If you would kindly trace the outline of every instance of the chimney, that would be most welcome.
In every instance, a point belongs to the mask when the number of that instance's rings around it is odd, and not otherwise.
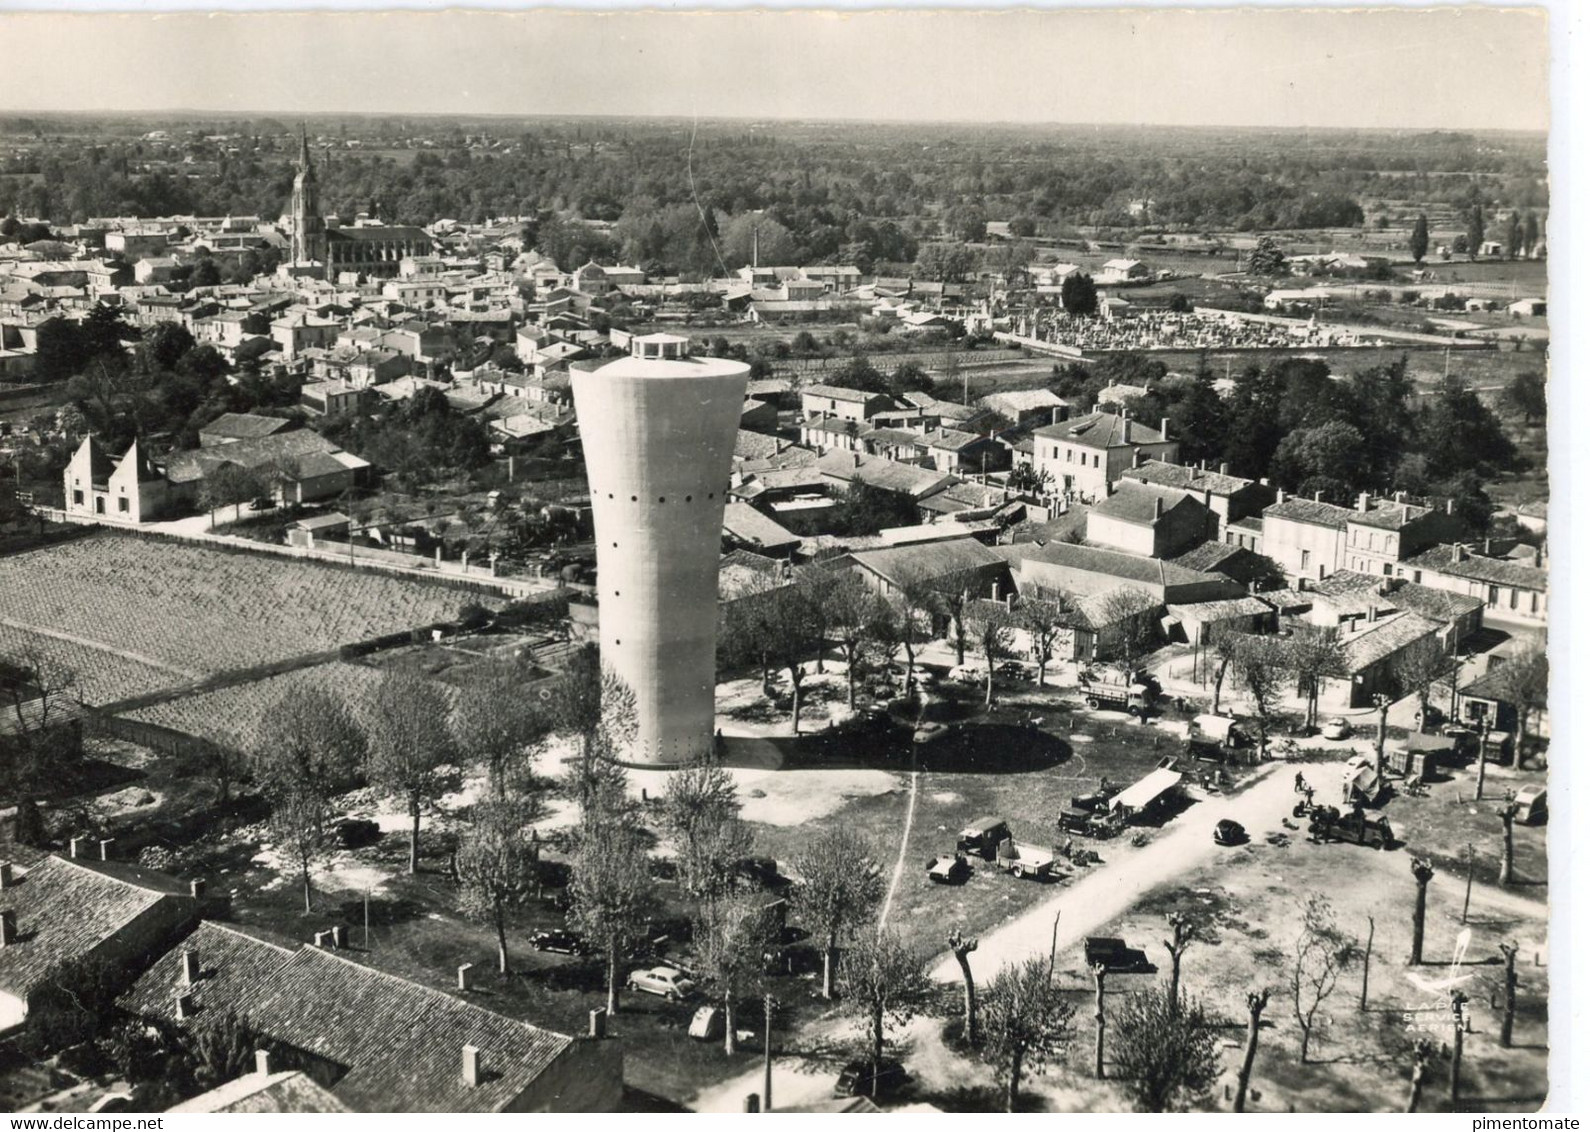
[[[1451,560],[1453,564],[1461,563],[1465,557],[1465,548],[1460,544],[1453,544],[1452,549]]]
[[[69,854],[71,858],[76,859],[80,856],[80,846],[88,838],[81,836],[70,838],[69,845]]]
[[[256,1073],[261,1076],[269,1076],[271,1072],[270,1057],[269,1051],[261,1049],[255,1051],[255,1065]]]
[[[1322,502],[1323,490],[1316,490],[1314,494],[1314,502]]]
[[[1205,509],[1212,510],[1211,501],[1212,503],[1212,492],[1208,489],[1204,489],[1202,493],[1202,504]]]
[[[1492,541],[1490,537],[1486,536],[1483,541],[1483,549],[1482,553],[1487,557],[1491,556],[1492,550]]]
[[[1378,607],[1372,602],[1368,607],[1367,616],[1367,622],[1374,625],[1378,619]]]
[[[474,1045],[466,1044],[462,1048],[462,1061],[461,1066],[463,1079],[469,1087],[478,1087],[481,1082],[480,1059],[480,1051]]]
[[[1156,495],[1154,502],[1154,518],[1157,520],[1163,516],[1164,510],[1164,501],[1163,497]]]
[[[1064,419],[1064,406],[1052,406],[1050,414],[1050,425],[1061,423]]]
[[[1169,440],[1169,417],[1161,417],[1160,434],[1161,440]]]
[[[1015,592],[1011,592],[1006,595],[1004,600],[1007,611],[1013,610],[1016,596]]]
[[[1259,477],[1258,482],[1261,486],[1270,487],[1270,482],[1267,476]],[[1223,472],[1227,466],[1223,464],[1222,467]]]
[[[181,957],[181,974],[180,985],[189,986],[195,985],[199,979],[201,970],[199,953],[196,949],[191,947],[183,950]]]
[[[1394,499],[1396,503],[1400,504],[1405,502],[1407,493],[1404,491],[1398,491],[1394,493]]]
[[[606,1037],[607,1013],[605,1007],[589,1011],[589,1021],[588,1036],[592,1039],[600,1040]]]
[[[197,899],[202,898],[205,893],[206,884],[204,880],[200,879],[190,880],[190,894],[192,898]]]
[[[191,993],[179,993],[176,997],[175,1017],[179,1020],[186,1020],[191,1018],[195,1012],[195,1002]]]
[[[1370,508],[1370,497],[1368,493],[1360,493],[1357,498],[1357,510],[1362,513],[1367,513]]]
[[[990,600],[999,601],[999,584],[997,580],[990,583]]]
[[[1140,449],[1134,447],[1132,451],[1132,467],[1135,469],[1141,468],[1143,461],[1143,456]]]
[[[745,1113],[750,1114],[759,1113],[761,1110],[760,1103],[761,1099],[759,1094],[755,1093],[750,1093],[745,1096],[743,1102],[743,1109]]]
[[[1221,475],[1229,475],[1229,462],[1221,462],[1219,466],[1219,471]],[[1261,480],[1261,482],[1267,482],[1267,480]]]
[[[1409,523],[1411,514],[1409,506],[1404,505],[1401,509],[1401,524],[1406,525]]]
[[[1276,503],[1284,503],[1287,497],[1286,492],[1278,489],[1276,493]]]
[[[457,969],[457,989],[461,991],[470,991],[472,987],[472,977],[473,963],[463,963]]]
[[[14,946],[17,942],[16,915],[15,911],[10,909],[0,910],[0,948]]]
[[[0,862],[0,890],[8,889],[14,886],[14,879],[12,873],[12,864],[8,861],[6,862]]]
[[[332,947],[332,933],[328,930],[318,931],[314,934],[314,946],[324,949],[328,949]]]
[[[114,838],[99,839],[100,855],[100,860],[107,861],[110,859],[110,851],[109,847],[113,844]]]
[[[1450,515],[1454,514],[1454,502],[1450,497],[1446,502],[1445,508],[1446,514]]]

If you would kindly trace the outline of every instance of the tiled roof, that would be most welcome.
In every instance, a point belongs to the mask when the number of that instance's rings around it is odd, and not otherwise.
[[[63,965],[82,958],[164,901],[178,901],[191,913],[196,902],[170,877],[132,866],[70,859],[52,855],[13,879],[13,885],[0,893],[0,907],[15,912],[18,943],[0,949],[0,989],[24,999]]]
[[[266,1076],[250,1073],[165,1110],[176,1113],[339,1113],[352,1111],[333,1094],[320,1086],[301,1071],[286,1071]]]
[[[1014,560],[1050,563],[1073,569],[1117,577],[1123,580],[1158,586],[1220,581],[1230,581],[1217,575],[1189,569],[1166,561],[1098,548],[1059,542],[1052,542],[1040,547],[1035,544],[1019,544],[999,549]]]
[[[1060,423],[1048,425],[1035,430],[1035,435],[1070,442],[1088,447],[1107,448],[1159,443],[1163,440],[1158,430],[1116,414],[1099,412],[1090,414]]]
[[[1543,592],[1547,589],[1547,569],[1508,560],[1487,557],[1464,550],[1460,561],[1453,561],[1454,547],[1450,544],[1443,544],[1405,561],[1406,566],[1441,574],[1485,583]]]
[[[338,450],[335,444],[307,428],[205,449],[171,452],[167,458],[167,476],[174,484],[202,479],[223,463],[230,462],[246,468],[261,467],[278,460],[291,462],[314,453],[327,453]]]
[[[1348,519],[1351,524],[1386,530],[1398,530],[1432,513],[1432,508],[1400,503],[1391,500],[1378,499],[1369,501],[1369,509],[1365,511],[1354,510]]]
[[[1268,615],[1271,611],[1271,606],[1254,595],[1199,603],[1171,604],[1166,607],[1171,616],[1184,617],[1196,621],[1213,621],[1240,617]]]
[[[1124,584],[1102,593],[1082,596],[1075,600],[1071,619],[1084,627],[1097,631],[1137,614],[1145,613],[1158,608],[1162,600],[1151,591],[1129,584]]]
[[[869,393],[853,389],[818,383],[805,386],[800,391],[802,396],[809,396],[823,397],[832,400],[863,404],[879,398],[889,400],[885,394]]]
[[[1349,672],[1356,673],[1399,652],[1417,639],[1438,633],[1442,627],[1439,623],[1412,613],[1401,613],[1375,622],[1360,632],[1345,639],[1346,666]]]
[[[574,1039],[489,1011],[446,993],[370,968],[319,948],[303,947],[260,988],[261,994],[246,1013],[251,1026],[262,1033],[349,1070],[331,1089],[341,1101],[358,1111],[491,1112],[504,1108],[573,1043]],[[481,1082],[472,1088],[461,1076],[461,1051],[466,1043],[480,1049]]]
[[[949,475],[910,465],[836,449],[829,452],[819,459],[816,466],[824,475],[847,482],[859,481],[880,489],[894,491],[920,499],[956,481]]]
[[[200,429],[201,434],[230,437],[240,440],[254,439],[276,433],[287,427],[290,422],[282,418],[263,416],[250,413],[228,413],[223,414],[207,425]]]
[[[1209,490],[1212,495],[1227,496],[1235,493],[1254,482],[1244,478],[1158,460],[1145,460],[1142,465],[1122,472],[1122,477],[1160,486],[1178,488],[1194,492]]]
[[[1111,495],[1093,507],[1091,514],[1141,525],[1151,525],[1160,519],[1178,509],[1202,509],[1201,505],[1184,496],[1170,504],[1166,504],[1166,497],[1145,487],[1123,484]]]
[[[800,537],[792,533],[772,519],[745,503],[731,502],[725,505],[723,524],[724,531],[735,538],[765,548],[792,546],[800,542]]]
[[[287,963],[294,953],[292,948],[280,946],[219,923],[204,921],[184,940],[158,959],[118,1000],[118,1006],[132,1013],[174,1024],[175,995],[190,992],[199,1011],[223,1013],[230,1007],[242,1015],[267,978]],[[182,985],[183,953],[191,949],[197,952],[201,978],[190,987]]]
[[[1369,574],[1348,570],[1338,570],[1322,580],[1310,584],[1310,590],[1323,597],[1334,598],[1367,591],[1379,591],[1386,579]]]
[[[966,538],[938,542],[913,544],[853,552],[852,557],[857,563],[897,585],[904,579],[919,578],[929,580],[964,571],[979,570],[1000,565],[1002,558],[974,539]]]
[[[1392,606],[1436,620],[1452,621],[1484,608],[1484,602],[1481,598],[1455,593],[1451,591],[1406,582],[1393,589],[1386,597],[1386,602]]]
[[[432,242],[430,236],[419,228],[400,226],[366,226],[364,227],[342,227],[329,229],[326,233],[327,240],[332,242],[343,240],[361,242],[396,241],[420,242],[428,245]]]

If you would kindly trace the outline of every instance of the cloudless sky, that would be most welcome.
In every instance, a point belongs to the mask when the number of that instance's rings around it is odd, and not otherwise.
[[[655,115],[1270,126],[1546,129],[1549,103],[1548,21],[1539,10],[1449,9],[1440,10],[1056,11],[593,13],[410,12],[79,15],[0,13],[0,110],[200,109],[281,113],[338,112]]]

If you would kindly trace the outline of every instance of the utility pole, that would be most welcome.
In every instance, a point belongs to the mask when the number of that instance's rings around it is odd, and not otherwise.
[[[1459,990],[1450,991],[1453,1028],[1453,1047],[1450,1076],[1450,1101],[1453,1111],[1457,1110],[1465,1025],[1465,1007],[1468,997]]]
[[[1518,981],[1516,970],[1516,958],[1519,948],[1517,943],[1499,945],[1504,957],[1505,966],[1503,1015],[1500,1032],[1500,1045],[1504,1048],[1512,1048],[1512,1039],[1516,1008],[1516,992]]]
[[[1475,845],[1471,842],[1466,845],[1465,856],[1467,863],[1467,876],[1464,902],[1460,922],[1466,926],[1469,911],[1476,856]]]

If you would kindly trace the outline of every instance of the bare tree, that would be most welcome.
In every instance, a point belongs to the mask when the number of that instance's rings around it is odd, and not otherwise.
[[[984,600],[969,607],[965,617],[974,645],[983,658],[986,666],[985,706],[992,706],[993,702],[995,668],[1000,658],[1008,656],[1014,636],[1014,623],[1010,611],[1002,604]]]
[[[1157,621],[1151,616],[1156,601],[1147,591],[1128,585],[1124,585],[1099,597],[1088,606],[1088,619],[1094,623],[1100,655],[1105,659],[1113,659],[1127,669],[1139,668],[1159,642]]]
[[[495,797],[476,806],[461,837],[455,860],[459,883],[458,906],[465,915],[491,925],[497,934],[499,973],[508,974],[507,918],[510,908],[525,901],[535,888],[534,876],[538,866],[536,847],[525,834],[525,826],[543,816],[532,803]]]
[[[841,943],[875,911],[883,895],[882,870],[863,844],[846,831],[834,830],[813,838],[793,860],[793,868],[800,881],[794,892],[794,902],[817,937],[823,941],[824,967],[822,993],[825,1000],[833,997],[835,960]]]
[[[1054,647],[1065,630],[1072,603],[1061,592],[1039,588],[1022,598],[1016,609],[1016,624],[1027,632],[1031,641],[1033,657],[1038,666],[1037,685],[1042,688]]]
[[[752,836],[738,818],[740,806],[733,778],[720,766],[705,761],[676,771],[669,777],[662,800],[661,824],[675,843],[682,882],[696,899],[711,904],[725,896],[733,888],[735,866],[750,853]]]
[[[405,805],[411,822],[408,873],[417,873],[420,852],[420,833],[423,808],[435,802],[443,787],[441,768],[457,759],[457,751],[450,723],[451,705],[446,693],[434,683],[413,675],[389,670],[377,687],[372,704],[372,728],[366,763],[367,776],[374,786]]]
[[[312,865],[325,850],[333,795],[347,785],[366,754],[367,740],[363,727],[344,702],[317,688],[301,693],[284,693],[262,716],[250,741],[250,759],[254,778],[270,806],[272,836],[290,855],[300,874],[306,913],[313,910]]]
[[[531,774],[530,762],[550,734],[554,723],[550,689],[543,695],[526,688],[527,675],[521,665],[500,660],[489,665],[460,692],[453,718],[456,745],[465,757],[478,759],[484,764],[492,796],[500,801],[524,789]]]
[[[1410,869],[1416,884],[1415,900],[1413,914],[1412,937],[1410,957],[1410,964],[1419,965],[1424,962],[1422,957],[1424,937],[1427,900],[1427,888],[1435,873],[1432,863],[1428,859],[1414,858],[1410,863]]]
[[[1239,1072],[1233,1111],[1242,1113],[1245,1109],[1259,1038],[1261,1016],[1269,1002],[1269,989],[1256,992],[1249,992],[1246,997],[1248,1019],[1247,1034],[1243,1059]]]
[[[1232,631],[1227,626],[1217,625],[1213,628],[1210,648],[1216,656],[1216,663],[1213,685],[1212,711],[1217,714],[1220,712],[1220,696],[1227,672],[1238,660],[1241,654],[1243,636]]]
[[[907,946],[894,931],[885,928],[874,932],[863,932],[841,958],[840,973],[848,1011],[855,1016],[857,1027],[861,1032],[870,1064],[875,1069],[882,1060],[890,1032],[906,1024],[926,1006],[931,997],[931,984],[926,975],[922,957]]]
[[[895,613],[892,635],[906,654],[906,677],[905,688],[908,693],[914,680],[917,645],[929,638],[932,620],[938,601],[935,580],[920,568],[907,567],[898,578],[898,584],[890,596]]]
[[[1518,654],[1497,671],[1492,678],[1503,701],[1512,706],[1515,713],[1513,740],[1512,765],[1516,767],[1522,764],[1523,750],[1529,716],[1532,711],[1545,706],[1549,683],[1549,662],[1543,649],[1536,646]]]
[[[1196,943],[1212,943],[1217,939],[1206,916],[1181,910],[1167,914],[1166,919],[1171,931],[1171,938],[1161,942],[1168,952],[1171,962],[1171,971],[1167,990],[1168,996],[1167,1001],[1173,1009],[1181,1000],[1180,979],[1182,958],[1189,947]]]
[[[1429,714],[1429,704],[1431,685],[1452,671],[1452,659],[1438,639],[1432,636],[1417,640],[1397,654],[1392,661],[1391,670],[1396,685],[1405,693],[1416,693],[1419,707],[1419,731],[1424,731]]]
[[[1105,1008],[1105,984],[1108,968],[1102,963],[1093,963],[1090,969],[1094,979],[1095,991],[1095,1009],[1093,1017],[1095,1025],[1094,1071],[1096,1079],[1104,1079],[1106,1013]]]
[[[949,631],[948,636],[955,648],[957,665],[964,665],[968,639],[968,624],[967,611],[970,603],[982,596],[984,585],[983,576],[976,570],[962,569],[935,576],[928,585],[931,591],[930,607],[933,613],[946,620]]]
[[[570,790],[586,816],[606,803],[621,804],[625,777],[615,758],[633,742],[638,728],[634,693],[617,673],[601,663],[598,649],[589,644],[574,654],[554,691],[552,703],[558,731],[576,736],[579,746],[578,756],[570,771]]]
[[[579,832],[573,860],[570,893],[574,920],[587,935],[601,944],[605,961],[609,1014],[617,1013],[618,963],[623,947],[639,933],[654,905],[655,889],[648,870],[644,831],[624,814],[614,815],[601,810],[592,810]]]
[[[1052,957],[1034,956],[1022,961],[1004,964],[989,987],[984,1006],[983,1042],[978,1055],[996,1070],[1005,1087],[1005,1112],[1017,1112],[1023,1076],[1043,1075],[1051,1063],[1063,1056],[1074,1036],[1074,1008],[1052,981]]]
[[[51,657],[35,646],[29,645],[0,658],[0,701],[9,703],[15,726],[0,730],[0,779],[12,792],[31,802],[31,795],[52,778],[60,759],[80,749],[74,734],[60,727],[77,695],[76,671]],[[224,762],[211,765],[225,800],[232,770],[230,749],[218,744],[209,745]]]
[[[774,919],[767,914],[768,899],[762,894],[741,893],[723,898],[703,906],[697,919],[695,941],[704,976],[720,997],[725,1023],[724,1052],[731,1056],[737,1051],[736,1038],[735,1007],[740,1000],[758,992],[764,980],[764,957],[777,943]]]
[[[978,948],[978,939],[964,934],[957,928],[948,933],[948,945],[961,971],[963,983],[963,1038],[970,1045],[975,1046],[979,1040],[977,1024],[977,998],[975,981],[970,967],[969,954]]]
[[[1515,857],[1514,834],[1514,825],[1517,814],[1517,805],[1511,801],[1495,810],[1502,823],[1502,861],[1499,876],[1499,884],[1510,885],[1514,883],[1514,861]]]
[[[1333,909],[1323,895],[1313,894],[1302,905],[1302,924],[1294,945],[1291,984],[1294,1014],[1301,1031],[1300,1060],[1306,1064],[1319,1010],[1335,989],[1343,965],[1351,957],[1352,945],[1338,927]]]
[[[1297,678],[1297,691],[1305,700],[1305,727],[1313,727],[1316,722],[1318,700],[1322,684],[1326,679],[1340,677],[1347,673],[1345,647],[1335,628],[1324,628],[1305,624],[1298,626],[1287,643],[1286,650],[1288,665]]]
[[[878,618],[881,599],[853,572],[829,572],[826,579],[828,588],[823,601],[827,618],[827,634],[840,648],[846,665],[847,681],[847,707],[854,712],[856,705],[856,680],[857,670],[873,640],[873,628]]]
[[[1499,1045],[1506,1050],[1512,1048],[1513,1033],[1515,1021],[1518,978],[1516,970],[1516,960],[1519,947],[1517,943],[1505,943],[1498,945],[1503,957],[1504,965],[1503,990],[1503,1009],[1499,1037]]]

